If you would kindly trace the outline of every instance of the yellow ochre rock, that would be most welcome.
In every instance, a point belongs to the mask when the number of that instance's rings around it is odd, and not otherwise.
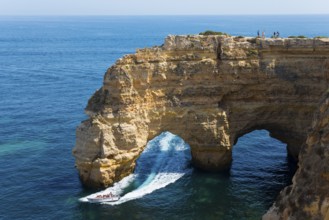
[[[81,181],[88,187],[106,187],[128,175],[134,170],[135,162],[149,140],[165,131],[169,131],[183,138],[191,147],[192,161],[195,166],[205,170],[222,170],[229,169],[232,158],[232,147],[239,137],[256,129],[267,129],[272,136],[286,143],[289,154],[300,159],[300,167],[294,178],[292,189],[286,189],[264,219],[292,219],[293,213],[303,207],[304,212],[314,212],[314,207],[317,207],[316,214],[328,217],[328,197],[318,194],[329,187],[314,185],[314,190],[310,192],[312,199],[304,198],[293,207],[289,207],[289,196],[298,195],[299,183],[306,184],[307,175],[317,175],[318,180],[308,180],[314,184],[328,182],[328,151],[314,150],[314,146],[321,146],[329,141],[326,131],[311,133],[306,144],[307,135],[312,127],[313,116],[319,107],[319,101],[328,88],[329,70],[329,39],[267,39],[243,37],[188,35],[186,36],[168,36],[163,46],[137,50],[136,54],[126,55],[109,68],[104,77],[103,86],[91,97],[85,110],[90,117],[77,128],[76,145],[73,150]],[[326,128],[329,120],[321,118],[320,114],[327,114],[327,107],[322,107],[317,123]],[[313,157],[308,154],[320,154],[323,156]],[[313,162],[304,162],[312,157]],[[323,169],[318,169],[323,162]],[[324,124],[318,121],[326,120]],[[314,206],[315,200],[318,206]]]

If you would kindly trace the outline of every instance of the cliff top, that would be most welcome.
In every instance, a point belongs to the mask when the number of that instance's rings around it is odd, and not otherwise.
[[[166,37],[163,45],[150,48],[137,49],[136,54],[128,54],[116,61],[117,66],[121,64],[152,62],[164,61],[168,58],[171,60],[181,60],[183,55],[185,59],[191,60],[202,57],[214,58],[214,56],[220,59],[239,59],[256,58],[263,53],[282,52],[287,55],[293,54],[298,55],[306,55],[323,56],[329,52],[329,38],[270,38],[250,37],[221,35],[199,35],[170,35]]]
[[[233,43],[248,44],[254,44],[259,45],[260,49],[264,49],[270,47],[293,48],[307,48],[314,49],[318,47],[329,50],[329,38],[271,38],[248,37],[238,36],[216,35],[168,35],[163,46],[163,49],[168,50],[184,50],[189,49],[198,50],[205,50],[209,49],[212,50],[220,46],[228,46]]]

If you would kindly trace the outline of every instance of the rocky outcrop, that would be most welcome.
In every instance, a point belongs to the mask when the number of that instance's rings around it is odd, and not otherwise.
[[[299,168],[293,179],[293,185],[286,187],[280,194],[273,206],[263,217],[264,220],[277,220],[281,219],[285,220],[289,219],[294,220],[304,219],[321,220],[329,220],[329,93],[327,93],[318,111],[315,116],[311,132],[309,134],[306,142],[301,151],[299,158]]]
[[[103,86],[91,97],[85,111],[90,117],[78,127],[76,145],[73,151],[81,180],[85,185],[93,187],[103,187],[111,185],[133,171],[136,160],[149,140],[165,131],[169,131],[182,137],[191,147],[192,161],[195,166],[207,170],[229,169],[232,156],[232,147],[239,137],[255,129],[267,129],[272,136],[286,143],[290,154],[297,158],[302,145],[305,141],[320,99],[328,87],[329,67],[329,41],[325,39],[262,39],[216,36],[195,36],[168,36],[163,46],[139,50],[134,55],[127,55],[117,61],[105,74]],[[298,175],[305,175],[299,171],[294,181],[298,180]],[[306,173],[310,174],[311,164]],[[324,178],[328,175],[323,171]]]

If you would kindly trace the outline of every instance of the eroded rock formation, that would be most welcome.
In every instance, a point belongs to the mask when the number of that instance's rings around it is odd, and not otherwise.
[[[232,147],[239,137],[255,129],[267,129],[273,137],[287,143],[288,152],[296,158],[311,126],[314,113],[318,107],[318,102],[328,87],[329,67],[329,41],[325,39],[262,39],[216,36],[194,36],[168,36],[163,46],[139,50],[134,55],[127,55],[117,61],[105,74],[103,86],[89,100],[86,112],[90,117],[78,127],[76,145],[73,151],[81,180],[85,185],[95,187],[105,187],[131,173],[135,165],[135,161],[143,150],[147,142],[164,131],[169,131],[182,137],[190,146],[194,165],[205,170],[218,170],[230,168]]]
[[[299,157],[299,168],[293,179],[293,184],[285,188],[280,194],[271,209],[263,216],[263,220],[273,220],[286,219],[297,220],[301,219],[324,220],[329,220],[329,92],[327,92],[318,111],[315,116],[311,132],[309,134],[306,142],[302,148]]]

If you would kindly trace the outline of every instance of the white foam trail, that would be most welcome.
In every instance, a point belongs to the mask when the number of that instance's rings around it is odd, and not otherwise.
[[[105,190],[80,199],[80,201],[88,201],[87,198],[97,196],[97,195],[111,192],[117,195],[122,195],[119,201],[113,202],[107,202],[104,204],[117,205],[132,200],[140,198],[177,181],[187,173],[191,171],[187,166],[187,164],[190,158],[189,148],[181,139],[177,141],[177,137],[169,132],[166,132],[159,136],[160,141],[155,140],[150,142],[138,160],[136,169],[134,174],[128,176]],[[125,189],[131,185],[134,181],[139,184],[138,188],[123,195]],[[141,183],[138,183],[143,176],[145,180]],[[177,142],[173,143],[175,139]]]
[[[88,200],[87,198],[96,196],[102,194],[107,194],[110,192],[111,192],[115,195],[119,195],[123,193],[123,190],[129,186],[133,181],[134,180],[136,175],[132,174],[124,178],[120,181],[116,183],[111,187],[108,188],[104,190],[79,199],[82,202],[88,202]]]
[[[126,194],[117,201],[115,202],[105,203],[111,205],[116,205],[121,204],[128,201],[144,197],[144,196],[153,192],[156,190],[163,188],[170,184],[175,182],[183,176],[185,174],[177,174],[171,173],[173,174],[160,174],[156,175],[152,182],[146,186],[144,187],[138,188],[138,189]]]

